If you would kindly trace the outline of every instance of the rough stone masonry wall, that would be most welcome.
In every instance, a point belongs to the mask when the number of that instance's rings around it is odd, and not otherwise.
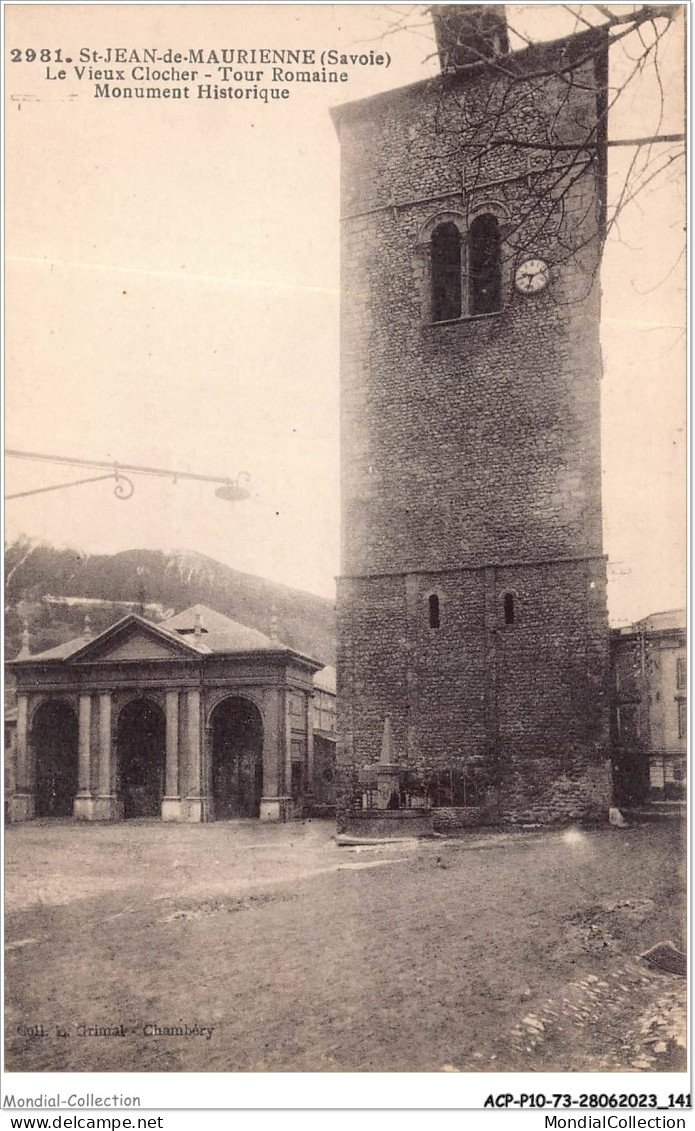
[[[391,716],[395,757],[424,776],[437,768],[462,768],[481,783],[497,819],[567,820],[608,806],[606,675],[608,646],[601,512],[598,240],[566,261],[557,233],[588,234],[597,226],[599,187],[596,168],[587,169],[563,195],[563,218],[541,232],[516,227],[530,189],[525,177],[486,188],[484,183],[519,172],[519,152],[493,148],[468,166],[454,139],[463,107],[496,97],[484,73],[459,87],[437,79],[345,111],[339,120],[343,167],[342,455],[343,571],[338,594],[338,700],[339,760],[349,778],[353,769],[378,759],[385,713]],[[481,210],[497,214],[503,234],[503,304],[500,313],[432,325],[428,319],[426,237],[437,217],[454,216],[462,226]],[[504,125],[513,136],[542,136],[545,115],[558,111],[567,90],[551,85],[517,105]],[[551,266],[551,285],[541,294],[528,299],[513,290],[513,270],[522,254],[545,257]],[[567,136],[597,110],[593,92],[577,88],[558,119]],[[440,597],[441,628],[429,630],[426,601],[431,592]],[[513,592],[518,619],[508,629],[503,624],[503,593]]]
[[[339,602],[341,612],[339,669],[340,759],[343,765],[361,767],[378,759],[385,712],[390,714],[395,758],[426,782],[439,770],[456,769],[466,773],[478,789],[480,806],[475,818],[468,813],[462,822],[511,820],[516,811],[527,821],[572,820],[582,813],[593,816],[609,804],[609,778],[605,753],[607,635],[605,631],[605,566],[601,557],[574,562],[428,574],[340,580]],[[427,597],[435,591],[439,597],[440,629],[429,628]],[[504,625],[503,595],[515,592],[515,624]]]
[[[598,255],[597,244],[553,270],[552,284],[543,294],[528,298],[515,291],[512,282],[520,245],[555,264],[561,247],[528,223],[526,232],[514,231],[503,248],[503,308],[500,314],[436,324],[423,317],[428,274],[420,239],[423,228],[440,216],[466,216],[471,208],[496,211],[503,229],[512,229],[530,194],[525,179],[489,189],[472,187],[462,202],[461,181],[470,175],[455,152],[455,123],[447,124],[441,89],[410,92],[347,120],[339,126],[343,159],[343,290],[341,379],[343,446],[343,574],[357,574],[443,568],[523,557],[529,560],[601,550],[599,383],[600,377]],[[596,224],[597,194],[594,173],[586,173],[564,194],[564,228],[586,215],[583,228]],[[470,173],[473,186],[505,173],[509,158],[502,150],[496,161]],[[450,188],[451,196],[434,201],[422,199]],[[357,213],[396,201],[399,208]],[[506,125],[510,132],[522,128],[515,118]]]

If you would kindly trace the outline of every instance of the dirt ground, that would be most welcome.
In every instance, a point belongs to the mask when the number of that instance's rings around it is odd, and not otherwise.
[[[332,824],[318,821],[274,826],[241,821],[192,827],[133,821],[115,825],[36,822],[6,829],[6,1069],[15,1071],[320,1070],[348,1071],[685,1070],[685,979],[648,971],[635,956],[666,938],[684,947],[684,830],[678,820],[623,829],[470,834],[454,840],[351,849],[335,845]]]

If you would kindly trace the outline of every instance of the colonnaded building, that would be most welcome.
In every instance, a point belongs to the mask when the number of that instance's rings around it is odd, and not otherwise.
[[[86,821],[158,816],[165,821],[197,822],[242,817],[284,819],[331,811],[335,754],[334,671],[272,638],[198,604],[157,624],[131,613],[95,637],[87,634],[36,655],[23,654],[10,664],[16,679],[16,730],[8,786],[8,818],[13,821],[73,815]]]
[[[342,155],[342,334],[341,349],[342,571],[338,587],[338,762],[345,806],[448,808],[452,824],[499,820],[541,822],[607,815],[610,798],[608,679],[609,641],[601,514],[599,276],[606,206],[607,39],[597,30],[511,52],[503,6],[452,5],[433,8],[441,75],[338,108],[333,113]],[[390,776],[387,792],[375,787],[384,765]]]

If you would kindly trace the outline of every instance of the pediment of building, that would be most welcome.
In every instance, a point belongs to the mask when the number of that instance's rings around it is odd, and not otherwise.
[[[87,656],[80,657],[77,662],[92,662],[97,659],[112,662],[131,660],[157,660],[177,657],[181,655],[180,650],[149,638],[142,634],[134,634],[131,638],[109,647],[102,648],[97,655],[91,653]]]
[[[172,634],[162,631],[155,626],[145,625],[139,620],[117,626],[86,643],[71,659],[72,664],[102,663],[141,662],[194,658],[199,655],[198,651],[182,640],[177,640]]]

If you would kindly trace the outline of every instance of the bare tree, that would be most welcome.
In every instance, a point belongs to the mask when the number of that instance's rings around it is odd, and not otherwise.
[[[40,543],[21,533],[15,540],[5,547],[5,592],[9,593],[13,579]]]
[[[465,170],[464,192],[494,187],[501,198],[516,199],[504,237],[508,255],[515,258],[525,245],[552,244],[555,261],[570,260],[583,265],[592,278],[601,257],[581,255],[585,247],[599,248],[609,233],[617,229],[623,211],[647,189],[671,176],[683,177],[685,133],[664,131],[667,95],[661,63],[664,40],[683,17],[683,5],[557,5],[571,23],[569,33],[555,40],[532,39],[523,27],[524,8],[507,10],[491,4],[388,8],[382,17],[390,21],[384,36],[408,31],[426,35],[434,18],[443,93],[431,119],[408,141],[413,150],[436,137],[440,155],[458,155]],[[613,138],[608,125],[623,103],[633,97],[638,84],[651,81],[656,97],[649,132]],[[584,211],[577,207],[577,187],[589,172],[599,179],[601,204],[589,201]],[[618,176],[609,176],[608,149],[625,148],[630,156]],[[586,114],[587,91],[598,98],[598,113]],[[476,80],[476,98],[467,98],[466,76]],[[523,206],[516,184],[524,183]],[[620,66],[612,65],[619,52]]]

